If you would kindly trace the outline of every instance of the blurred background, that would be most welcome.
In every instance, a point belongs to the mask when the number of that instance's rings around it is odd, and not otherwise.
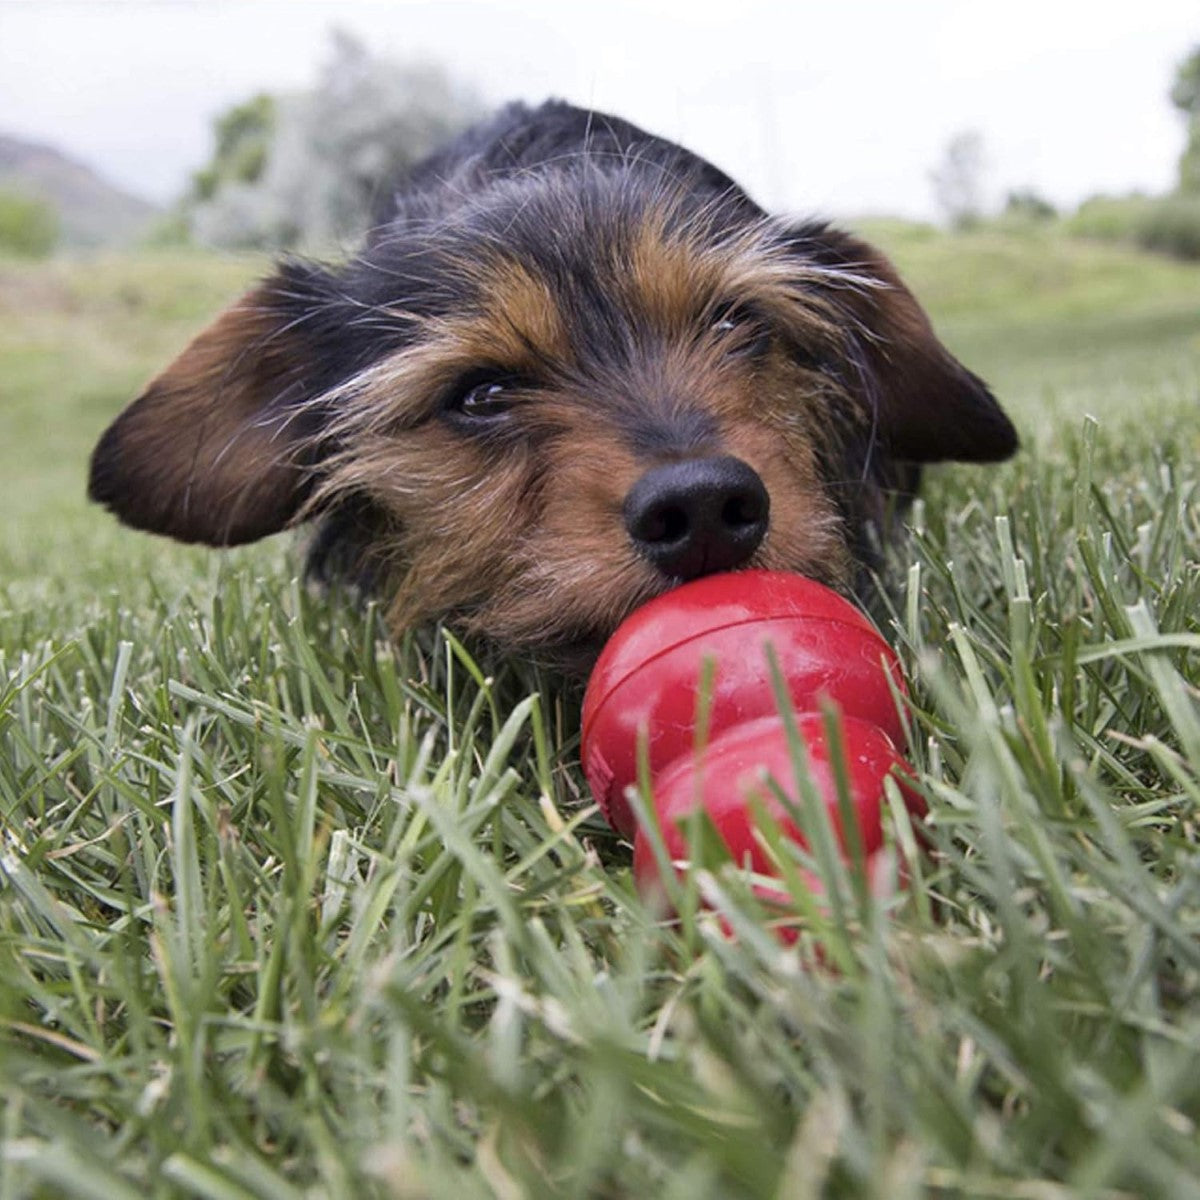
[[[292,243],[354,237],[362,217],[354,198],[465,120],[506,100],[557,97],[619,113],[710,157],[772,209],[852,218],[883,215],[956,224],[1001,215],[1074,217],[1089,199],[1135,200],[1200,189],[1196,66],[1185,61],[1200,39],[1200,13],[1194,1],[961,3],[947,1],[806,3],[617,0],[601,5],[531,0],[76,0],[8,0],[0,5],[0,187],[10,208],[22,198],[45,203],[39,244],[104,245],[169,234],[219,245]],[[1180,172],[1191,139],[1190,169]]]
[[[380,187],[442,139],[501,102],[554,96],[617,113],[708,156],[773,211],[834,218],[874,240],[893,257],[953,350],[992,383],[1032,445],[1052,442],[1085,413],[1126,420],[1150,406],[1197,404],[1200,374],[1200,9],[1195,0],[1016,0],[989,2],[843,0],[842,4],[631,0],[595,5],[546,0],[0,0],[0,512],[0,572],[12,576],[49,569],[51,539],[119,536],[82,500],[89,446],[111,416],[280,250],[335,257],[353,251]]]

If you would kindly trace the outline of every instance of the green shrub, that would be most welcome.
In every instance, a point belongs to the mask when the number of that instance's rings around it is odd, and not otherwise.
[[[149,226],[141,241],[141,245],[150,249],[166,249],[190,246],[192,242],[190,220],[186,212],[181,206],[176,206],[159,217]]]
[[[14,191],[0,190],[0,250],[26,257],[37,258],[47,256],[54,248],[60,234],[57,213],[49,203]]]
[[[1149,209],[1156,203],[1153,198],[1142,194],[1133,194],[1121,197],[1105,196],[1096,196],[1084,202],[1072,216],[1067,219],[1066,226],[1070,234],[1095,240],[1117,242],[1135,242],[1137,227]]]
[[[1144,248],[1163,252],[1180,259],[1191,261],[1200,261],[1200,195],[1190,196],[1180,194],[1157,200],[1143,215],[1137,227],[1137,242]]]
[[[1066,221],[1066,228],[1071,234],[1096,240],[1127,243],[1189,261],[1200,260],[1200,196],[1186,196],[1179,193],[1164,197],[1152,197],[1136,194],[1123,197],[1096,197],[1087,201]]]

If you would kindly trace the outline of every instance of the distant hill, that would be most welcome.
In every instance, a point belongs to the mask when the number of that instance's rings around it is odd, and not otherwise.
[[[155,205],[132,195],[109,183],[89,167],[49,146],[0,133],[0,190],[12,190],[47,201],[56,209],[60,223],[62,245],[79,247],[118,246],[129,244],[141,235],[160,211]]]

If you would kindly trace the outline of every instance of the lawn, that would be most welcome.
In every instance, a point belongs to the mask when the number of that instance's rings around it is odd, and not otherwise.
[[[390,647],[376,613],[304,588],[287,538],[221,557],[123,531],[83,502],[87,452],[110,415],[263,263],[178,252],[0,267],[0,584],[0,1200],[35,1198],[706,1197],[1200,1197],[1200,269],[1040,232],[952,236],[879,222],[868,229],[894,256],[952,348],[994,385],[1025,433],[1026,452],[1000,469],[933,472],[909,542],[894,552],[895,608],[884,624],[912,679],[910,752],[931,811],[920,832],[896,820],[891,854],[912,885],[874,901],[842,876],[825,881],[842,899],[792,947],[779,943],[739,877],[717,866],[689,877],[677,923],[657,921],[632,890],[628,852],[585,803],[572,698],[522,663],[474,663],[453,638],[432,632]]]

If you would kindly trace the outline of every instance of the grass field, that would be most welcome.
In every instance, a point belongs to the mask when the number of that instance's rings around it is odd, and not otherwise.
[[[954,350],[993,383],[1024,432],[1027,452],[1001,469],[935,472],[893,569],[900,586],[888,630],[912,678],[911,754],[930,805],[923,853],[899,819],[891,853],[915,875],[909,891],[873,902],[836,872],[825,882],[840,899],[792,949],[781,946],[735,874],[694,872],[674,926],[654,921],[631,889],[628,854],[583,801],[571,701],[522,664],[477,663],[438,635],[388,647],[376,615],[306,591],[286,539],[220,557],[122,531],[82,502],[87,451],[108,418],[261,263],[173,253],[35,265],[0,263],[0,512],[0,1197],[158,1198],[780,1197],[1200,1197],[1200,268],[1040,234],[950,236],[880,222],[867,230],[892,252]],[[696,905],[700,887],[738,938]]]

